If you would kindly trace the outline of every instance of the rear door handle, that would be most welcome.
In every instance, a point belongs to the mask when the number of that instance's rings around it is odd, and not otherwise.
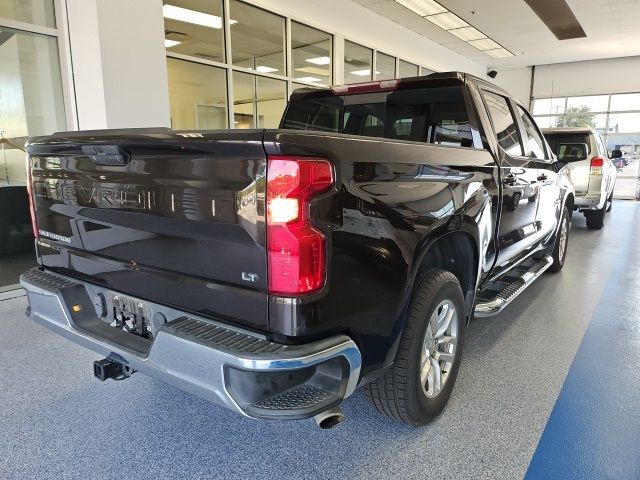
[[[547,174],[543,174],[537,177],[538,182],[539,181],[545,181],[549,178],[545,175]]]

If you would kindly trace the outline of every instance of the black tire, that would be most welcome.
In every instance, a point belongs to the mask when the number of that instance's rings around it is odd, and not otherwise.
[[[589,230],[599,230],[604,227],[606,208],[606,203],[601,209],[597,210],[589,211],[585,211],[586,225]]]
[[[508,210],[511,211],[515,211],[517,208],[520,202],[521,198],[521,194],[519,193],[514,193],[508,205]]]
[[[605,205],[606,205],[606,212],[610,212],[612,210],[613,200],[613,191],[608,198]]]
[[[557,233],[552,254],[553,262],[547,271],[554,273],[559,272],[563,267],[565,262],[571,224],[569,211],[565,206],[564,208],[560,226]],[[561,239],[563,228],[566,228],[566,240],[563,245]]]
[[[434,269],[427,272],[413,292],[407,312],[406,322],[397,351],[394,365],[385,372],[383,376],[366,385],[367,396],[378,411],[390,417],[414,426],[423,426],[436,417],[444,408],[451,394],[459,369],[464,342],[464,336],[466,323],[465,306],[462,290],[456,277],[446,270]],[[420,379],[420,366],[425,338],[430,331],[428,327],[429,320],[441,303],[447,301],[454,305],[457,316],[457,340],[452,362],[448,370],[448,377],[437,395],[429,399]]]

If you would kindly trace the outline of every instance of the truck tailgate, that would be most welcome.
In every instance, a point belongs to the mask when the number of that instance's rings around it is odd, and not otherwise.
[[[268,331],[267,263],[265,247],[264,182],[266,163],[261,130],[187,133],[159,129],[68,133],[35,139],[28,146],[32,169],[32,186],[37,220],[39,257],[43,265],[143,299],[244,325],[262,331]]]

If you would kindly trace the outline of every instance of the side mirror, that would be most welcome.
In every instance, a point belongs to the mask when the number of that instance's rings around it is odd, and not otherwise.
[[[611,157],[612,159],[621,158],[623,155],[622,151],[617,149],[613,149],[611,153]]]
[[[570,162],[584,160],[588,159],[589,149],[586,143],[562,143],[557,146],[557,150],[556,154],[559,162]]]

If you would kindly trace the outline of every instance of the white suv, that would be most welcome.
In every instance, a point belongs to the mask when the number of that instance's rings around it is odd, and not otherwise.
[[[543,132],[558,161],[567,165],[575,190],[575,210],[581,211],[586,217],[587,229],[600,229],[604,226],[605,214],[612,209],[613,193],[616,177],[616,168],[611,159],[621,157],[623,152],[614,149],[610,158],[605,145],[599,133],[588,127],[566,127],[562,128],[546,129]]]

